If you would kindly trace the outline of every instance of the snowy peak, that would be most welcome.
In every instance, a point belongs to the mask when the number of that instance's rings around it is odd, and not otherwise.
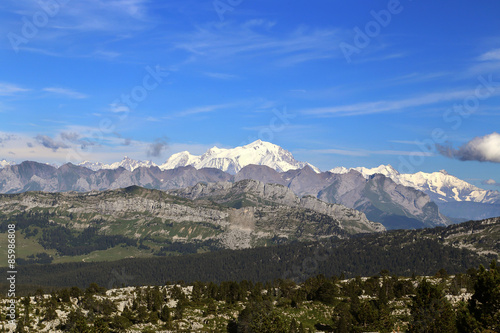
[[[434,199],[445,201],[465,201],[483,203],[494,203],[500,201],[500,193],[496,191],[491,191],[482,189],[475,186],[450,174],[443,170],[438,172],[430,173],[418,172],[414,174],[403,174],[400,178],[400,183],[407,186],[411,186],[417,189],[434,194]]]
[[[120,162],[116,162],[110,165],[105,165],[104,164],[103,169],[116,169],[120,167],[122,167],[131,172],[140,167],[145,167],[150,168],[148,167],[157,166],[151,161],[140,161],[132,159],[126,156],[125,156],[123,160]]]
[[[103,169],[104,164],[100,162],[95,162],[85,161],[80,163],[79,162],[78,166],[84,167],[93,171],[97,171],[101,169]]]
[[[160,169],[163,170],[173,169],[177,167],[182,167],[190,165],[194,165],[200,161],[200,157],[199,156],[195,156],[191,154],[187,151],[183,151],[172,155],[165,163],[159,166]]]
[[[268,142],[258,140],[247,145],[230,149],[220,148],[215,146],[209,149],[201,156],[193,155],[187,151],[181,152],[171,155],[165,163],[158,167],[162,170],[174,169],[178,167],[192,166],[197,169],[206,168],[215,168],[232,174],[236,174],[244,167],[250,165],[262,165],[267,166],[279,172],[284,172],[294,169],[301,169],[307,166],[311,167],[315,172],[319,173],[321,171],[309,163],[297,161],[290,152],[278,146]],[[150,161],[137,161],[126,156],[121,162],[117,162],[110,164],[105,164],[98,162],[93,162],[85,161],[78,165],[95,171],[102,169],[115,169],[122,167],[132,172],[139,167],[152,167],[157,165]]]
[[[355,168],[353,169],[361,173],[367,178],[372,175],[377,174],[382,174],[387,177],[393,179],[391,178],[396,178],[400,175],[398,171],[394,169],[391,165],[381,165],[378,167],[370,169],[362,167]]]
[[[172,155],[164,164],[159,167],[163,170],[168,169],[173,169],[177,167],[190,165],[198,169],[205,168],[215,168],[232,174],[236,174],[244,167],[250,165],[262,165],[267,166],[279,172],[284,172],[294,169],[301,169],[307,165],[317,172],[321,172],[317,168],[307,163],[297,161],[290,152],[274,144],[260,140],[258,140],[247,145],[229,149],[214,147],[206,151],[203,155],[199,156],[192,155],[188,152],[184,152]]]
[[[443,170],[431,173],[419,172],[412,174],[401,174],[390,165],[381,165],[378,167],[369,169],[369,168],[360,167],[347,169],[343,167],[338,167],[330,170],[330,172],[342,174],[354,170],[360,172],[366,179],[375,174],[382,174],[387,177],[392,179],[395,183],[414,188],[424,192],[430,196],[433,200],[446,202],[461,201],[465,201],[483,203],[496,203],[500,202],[500,192],[485,190],[477,187],[448,173],[447,171]]]
[[[96,171],[103,169],[118,169],[120,166],[131,172],[140,167],[151,167],[157,165],[151,161],[143,161],[135,160],[125,156],[121,162],[117,162],[110,164],[104,164],[100,162],[93,162],[85,161],[77,165]]]
[[[382,174],[390,178],[395,178],[400,175],[398,171],[394,169],[391,165],[380,165],[380,166],[373,168],[358,167],[354,168],[337,167],[328,171],[336,174],[343,174],[347,173],[352,170],[354,170],[362,174],[365,178],[369,178],[371,176],[375,174]]]
[[[0,169],[2,169],[8,166],[11,166],[17,164],[14,162],[5,160],[5,159],[1,160],[0,161]]]

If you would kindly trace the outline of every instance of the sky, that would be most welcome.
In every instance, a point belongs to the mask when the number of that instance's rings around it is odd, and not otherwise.
[[[483,188],[500,190],[500,4],[497,0],[469,1],[394,0],[386,1],[295,0],[291,1],[229,0],[85,0],[4,0],[0,4],[0,159],[18,162],[26,160],[62,164],[68,162],[97,161],[109,163],[121,160],[124,156],[161,163],[174,153],[186,150],[199,155],[211,147],[230,148],[247,144],[259,139],[279,145],[293,153],[296,159],[309,162],[324,171],[339,166],[351,167],[390,164],[401,172],[434,172],[442,169]]]

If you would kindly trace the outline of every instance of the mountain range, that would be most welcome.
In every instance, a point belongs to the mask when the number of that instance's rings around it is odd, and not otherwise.
[[[279,172],[284,172],[293,169],[301,169],[307,165],[317,172],[321,171],[309,163],[297,161],[290,152],[278,146],[268,142],[258,140],[247,145],[230,149],[219,148],[215,146],[207,150],[204,154],[199,156],[193,155],[187,151],[180,152],[172,155],[164,164],[158,165],[150,161],[138,161],[125,157],[121,162],[117,162],[110,164],[106,164],[99,162],[93,162],[85,161],[77,165],[88,168],[94,171],[105,169],[115,169],[122,167],[129,171],[133,171],[138,168],[143,167],[157,167],[161,170],[168,170],[186,166],[192,166],[197,169],[208,168],[213,168],[221,170],[230,174],[235,174],[248,165],[265,165]]]
[[[310,195],[329,203],[341,204],[364,212],[370,220],[383,223],[387,229],[446,225],[452,222],[444,216],[450,217],[457,221],[500,216],[500,192],[480,189],[443,171],[429,173],[401,174],[389,165],[384,165],[371,169],[361,167],[348,169],[340,166],[324,173],[307,162],[297,161],[290,152],[274,144],[259,140],[250,144],[232,149],[212,148],[199,157],[186,152],[174,154],[163,164],[159,166],[150,161],[138,161],[126,157],[120,162],[109,164],[86,162],[75,165],[68,163],[57,168],[50,165],[27,161],[18,165],[4,160],[0,164],[0,193],[16,193],[28,191],[45,191],[52,192],[105,190],[122,188],[133,185],[162,190],[178,189],[193,186],[199,183],[235,182],[246,179],[251,179],[266,183],[274,183],[288,187],[298,196]]]
[[[428,194],[431,199],[438,205],[442,213],[450,217],[466,219],[477,219],[493,217],[500,215],[500,192],[496,191],[482,189],[475,186],[450,174],[444,170],[431,173],[418,172],[413,174],[401,174],[390,165],[381,165],[378,167],[369,169],[369,168],[360,167],[347,169],[348,168],[339,167],[329,170],[333,173],[344,174],[352,170],[359,172],[367,179],[376,174],[382,174],[391,179],[396,183],[414,188]]]

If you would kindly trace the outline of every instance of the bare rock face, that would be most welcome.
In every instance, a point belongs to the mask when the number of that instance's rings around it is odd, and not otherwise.
[[[299,198],[287,187],[275,184],[266,184],[251,180],[246,180],[235,183],[225,182],[205,184],[201,183],[189,188],[166,192],[134,186],[121,189],[104,191],[52,193],[44,192],[27,192],[19,194],[0,195],[0,212],[7,215],[28,212],[47,212],[51,223],[73,230],[82,231],[89,227],[98,228],[98,233],[105,235],[120,235],[139,240],[147,238],[160,241],[189,243],[210,240],[217,242],[221,247],[234,249],[251,247],[293,241],[308,241],[329,237],[344,238],[356,233],[376,232],[386,230],[380,225],[369,221],[364,214],[340,205],[334,205],[322,202],[313,197]]]
[[[235,175],[234,180],[236,182],[243,180],[249,179],[253,180],[257,180],[261,182],[274,184],[287,185],[287,181],[283,179],[282,174],[269,167],[265,166],[257,165],[250,165],[243,168]]]
[[[206,199],[233,207],[255,207],[264,211],[268,206],[277,211],[285,207],[290,207],[312,211],[326,216],[338,222],[338,226],[350,233],[371,232],[375,232],[386,231],[382,224],[370,222],[363,213],[353,209],[337,204],[332,204],[324,202],[312,196],[308,196],[300,198],[294,194],[292,190],[282,185],[274,184],[267,184],[252,180],[244,180],[234,183],[198,184],[192,187],[179,190],[172,190],[168,193],[187,198],[193,200]]]
[[[142,167],[129,171],[121,167],[114,169],[103,169],[95,171],[68,163],[58,168],[35,162],[24,162],[18,165],[8,166],[0,170],[0,193],[19,193],[29,191],[64,192],[71,191],[85,192],[95,190],[103,190],[123,188],[134,185],[164,190],[192,186],[199,182],[215,182],[232,180],[233,176],[216,169],[202,169],[198,170],[191,166],[183,167],[171,170],[161,170],[157,167]]]
[[[439,225],[448,225],[449,221],[443,216],[439,212],[437,205],[431,201],[429,197],[423,192],[396,183],[389,178],[377,173],[366,180],[359,172],[351,170],[350,172],[343,174],[336,174],[334,182],[318,194],[319,198],[325,201],[339,203],[365,212],[370,220],[382,223],[387,229],[429,227]]]

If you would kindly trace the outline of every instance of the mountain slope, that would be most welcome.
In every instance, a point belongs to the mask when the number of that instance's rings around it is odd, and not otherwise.
[[[330,202],[340,203],[364,212],[370,220],[382,223],[387,229],[398,229],[419,228],[440,225],[447,225],[450,223],[445,217],[440,214],[437,206],[430,199],[426,194],[412,188],[397,184],[390,179],[380,174],[375,175],[366,180],[361,174],[355,171],[351,171],[346,174],[338,175],[337,179],[329,186],[318,193],[318,198]]]
[[[57,168],[49,165],[27,161],[20,164],[0,169],[0,193],[17,193],[31,191],[63,192],[70,191],[87,192],[85,191],[116,189],[134,185],[163,190],[191,186],[199,182],[215,182],[232,180],[233,176],[216,169],[204,169],[198,170],[191,166],[162,171],[157,167],[140,167],[131,172],[121,167],[114,169],[101,169],[97,171],[93,171],[85,167],[77,166],[69,163]]]
[[[381,224],[370,222],[363,213],[339,204],[331,204],[321,201],[316,198],[311,196],[307,196],[300,198],[291,190],[284,186],[276,184],[268,184],[253,180],[243,180],[235,183],[198,184],[194,186],[183,189],[169,191],[168,193],[194,200],[204,199],[219,203],[227,206],[239,208],[246,207],[259,207],[262,205],[267,205],[271,207],[268,213],[280,206],[298,207],[304,209],[315,211],[329,216],[337,220],[341,221],[342,228],[352,234],[363,232],[378,232],[386,230]]]
[[[17,163],[10,161],[8,161],[4,159],[2,160],[0,160],[0,169],[1,169],[7,166],[15,165]]]
[[[386,231],[380,224],[370,222],[363,213],[338,205],[327,204],[314,198],[299,198],[287,188],[279,185],[268,185],[253,181],[242,181],[234,184],[222,182],[211,184],[199,184],[194,187],[170,193],[133,186],[122,189],[81,193],[72,192],[64,193],[26,192],[19,194],[0,195],[0,233],[6,233],[8,223],[14,223],[20,232],[18,242],[25,245],[23,253],[33,255],[44,253],[42,258],[55,257],[56,261],[91,261],[117,259],[133,256],[169,255],[179,253],[193,253],[227,248],[231,249],[256,247],[300,241],[311,241],[330,237],[345,238],[352,234]],[[210,196],[200,195],[211,192]],[[29,261],[25,256],[22,260]]]
[[[133,285],[164,285],[166,281],[243,281],[263,282],[286,278],[302,281],[316,274],[330,276],[343,274],[347,278],[379,275],[382,270],[388,270],[391,275],[411,276],[412,274],[432,276],[442,268],[450,274],[464,273],[470,268],[476,268],[480,264],[486,266],[494,259],[498,260],[500,252],[500,218],[481,221],[472,221],[444,227],[415,230],[399,230],[367,235],[340,240],[335,239],[311,243],[297,243],[251,249],[161,258],[133,259],[102,263],[74,263],[54,265],[40,265],[18,266],[18,283],[61,287],[77,285],[81,288],[86,288],[92,281],[105,286],[119,272],[125,272],[134,278],[123,282]]]
[[[341,167],[335,168],[329,171],[338,174],[344,174],[352,170],[358,171],[367,179],[375,174],[382,174],[392,179],[395,183],[411,187],[426,193],[438,206],[444,215],[462,220],[473,219],[479,219],[500,216],[500,192],[496,191],[481,189],[442,170],[438,172],[430,173],[418,172],[414,174],[401,174],[389,165],[382,165],[371,169],[360,167],[348,169]]]
[[[366,178],[359,172],[352,170],[344,174],[326,172],[317,173],[308,167],[298,170],[291,170],[285,173],[278,174],[274,171],[261,166],[252,166],[251,171],[242,170],[242,174],[238,173],[235,178],[242,180],[243,176],[265,182],[271,181],[288,187],[299,196],[311,195],[329,203],[338,203],[364,212],[370,220],[382,223],[387,229],[404,228],[418,228],[442,225],[447,225],[451,222],[440,214],[438,208],[426,194],[413,188],[396,183],[390,178],[380,175],[374,175]]]
[[[361,173],[366,178],[375,174],[382,174],[399,184],[412,187],[427,193],[436,203],[438,200],[446,202],[463,201],[482,203],[489,203],[491,204],[500,203],[500,192],[481,189],[448,173],[444,170],[437,172],[430,173],[418,172],[414,174],[401,174],[390,165],[381,165],[378,167],[370,169],[362,167],[348,169],[340,167],[330,170],[330,172],[341,174],[346,173],[350,170],[355,170]]]

